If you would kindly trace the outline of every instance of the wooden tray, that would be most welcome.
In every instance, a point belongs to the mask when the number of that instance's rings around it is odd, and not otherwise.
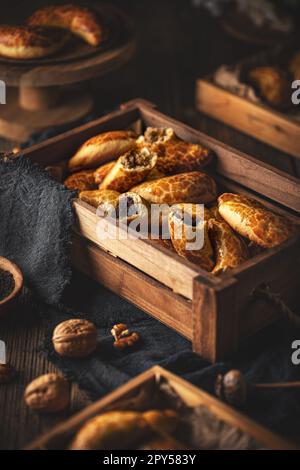
[[[104,398],[87,407],[68,420],[58,425],[48,433],[38,438],[26,447],[27,450],[50,449],[64,449],[75,434],[86,421],[96,415],[107,411],[125,409],[143,410],[136,398],[147,387],[156,386],[161,379],[165,379],[187,406],[195,407],[199,405],[204,405],[217,417],[221,420],[240,430],[253,438],[265,448],[275,450],[294,450],[298,449],[295,445],[277,436],[245,416],[202,390],[197,388],[184,380],[173,374],[158,366],[154,366],[119,388],[115,391]],[[124,407],[125,402],[129,405]]]
[[[74,266],[192,341],[194,351],[212,361],[222,360],[237,350],[246,339],[278,318],[279,314],[264,301],[257,301],[252,294],[254,289],[263,283],[267,283],[287,301],[291,308],[295,308],[300,285],[300,237],[289,240],[277,248],[268,250],[247,261],[240,268],[217,277],[186,261],[170,251],[147,240],[98,240],[96,233],[96,227],[100,220],[96,215],[96,209],[76,199],[74,206],[77,216],[72,249],[72,259]],[[172,127],[181,138],[195,142],[200,142],[212,149],[218,155],[212,173],[222,189],[252,195],[274,210],[297,218],[295,214],[300,212],[300,189],[299,180],[289,176],[167,116],[156,110],[153,105],[142,100],[133,100],[109,115],[30,148],[23,153],[41,164],[50,164],[70,157],[83,142],[99,132],[130,127],[140,132],[144,126]],[[288,208],[294,210],[292,216]]]
[[[239,96],[214,83],[213,76],[209,76],[196,81],[196,106],[198,110],[226,124],[284,152],[288,153],[297,158],[300,158],[300,119],[296,119],[290,114],[280,112],[269,106],[261,102],[255,103],[248,99]],[[285,45],[287,46],[274,48],[273,51],[265,52],[234,65],[247,68],[249,65],[272,64],[278,65],[278,61],[282,62],[287,50],[291,54],[290,45]],[[294,106],[294,109],[300,112],[300,106]],[[291,87],[291,96],[293,91]],[[276,62],[276,55],[278,58]]]

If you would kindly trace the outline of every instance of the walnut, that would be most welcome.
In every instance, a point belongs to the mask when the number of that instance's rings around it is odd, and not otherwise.
[[[41,376],[32,381],[26,388],[24,394],[24,398],[27,405],[34,410],[41,412],[52,413],[61,411],[67,408],[70,403],[70,388],[68,382],[61,376],[55,373],[49,373]]]
[[[97,331],[95,325],[87,320],[77,319],[71,319],[73,320],[68,320],[61,323],[55,328],[52,339],[54,348],[57,353],[62,356],[73,357],[85,357],[91,354],[97,348]]]
[[[139,334],[135,332],[130,332],[126,324],[119,323],[121,324],[115,324],[111,331],[111,333],[115,340],[114,345],[117,349],[124,349],[127,347],[132,347],[140,338]]]
[[[16,374],[16,372],[14,368],[8,364],[0,364],[0,384],[5,384],[11,382],[14,378]]]
[[[228,403],[228,404],[236,406],[242,406],[246,404],[248,393],[248,385],[245,379],[240,371],[236,370],[231,370],[224,375],[220,374],[217,377],[215,388],[216,395],[220,398]]]

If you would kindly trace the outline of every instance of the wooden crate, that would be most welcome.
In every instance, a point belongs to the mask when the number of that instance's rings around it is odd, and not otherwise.
[[[58,425],[49,432],[35,440],[26,447],[27,450],[50,449],[65,449],[74,435],[86,421],[96,415],[107,411],[125,409],[144,410],[138,405],[139,401],[136,399],[146,387],[155,387],[161,379],[165,379],[187,406],[194,407],[203,405],[209,409],[216,417],[255,439],[262,447],[274,450],[294,450],[298,449],[295,445],[277,436],[270,431],[256,423],[239,412],[220,401],[207,393],[175,375],[158,366],[154,366],[111,393],[104,398],[90,405],[72,417]]]
[[[300,120],[295,118],[290,114],[276,110],[263,102],[255,103],[248,99],[239,96],[215,83],[212,75],[196,81],[196,106],[198,110],[259,140],[280,150],[290,154],[296,158],[300,158]],[[292,40],[284,44],[260,53],[254,56],[250,57],[235,65],[240,68],[242,77],[251,66],[268,65],[280,66],[287,68],[287,58],[298,49],[298,45],[299,41]],[[294,106],[294,110],[300,110],[299,106]],[[294,90],[291,87],[291,97]]]
[[[76,199],[74,206],[77,216],[72,249],[72,259],[74,266],[80,270],[192,341],[194,351],[213,362],[224,359],[236,351],[243,342],[255,333],[276,320],[280,314],[264,301],[254,299],[252,294],[254,289],[263,283],[267,284],[287,301],[291,308],[296,308],[300,282],[300,237],[295,237],[276,248],[265,251],[246,262],[239,268],[217,277],[186,261],[174,253],[147,240],[105,240],[97,238],[96,227],[100,220],[96,215],[96,209]],[[217,156],[212,173],[222,189],[252,195],[274,210],[297,218],[295,214],[300,212],[300,186],[298,180],[177,121],[161,113],[151,104],[142,100],[133,100],[107,116],[25,150],[26,155],[42,164],[53,163],[70,157],[81,143],[99,132],[130,127],[141,131],[144,126],[172,127],[180,137],[189,141],[200,142],[213,150]]]

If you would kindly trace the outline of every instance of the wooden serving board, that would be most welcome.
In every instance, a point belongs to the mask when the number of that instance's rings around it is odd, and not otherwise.
[[[253,297],[253,290],[263,283],[268,284],[275,292],[279,292],[292,309],[299,306],[298,292],[300,287],[300,235],[273,249],[267,250],[255,256],[238,268],[216,277],[150,240],[123,240],[99,239],[96,226],[102,221],[97,217],[95,209],[79,200],[74,200],[74,207],[77,217],[73,241],[72,258],[74,266],[172,328],[192,341],[194,350],[211,361],[223,360],[237,350],[250,336],[276,320],[279,316],[272,306]],[[24,154],[43,165],[68,159],[84,141],[100,132],[128,128],[141,132],[146,126],[163,127],[172,127],[179,136],[188,141],[202,143],[216,153],[216,161],[210,172],[217,182],[220,192],[228,191],[252,195],[277,212],[285,214],[299,222],[300,202],[300,189],[299,180],[232,148],[161,113],[150,103],[140,100],[134,100],[121,106],[121,109],[95,121],[27,149]]]
[[[255,103],[248,99],[239,96],[215,83],[212,75],[197,80],[196,85],[196,106],[198,110],[216,119],[265,143],[300,159],[300,119],[293,116],[294,112],[300,116],[300,105],[292,107],[289,113],[280,112],[262,102]],[[288,52],[291,56],[291,50],[297,50],[293,44],[294,49],[289,45],[285,47],[278,47],[272,51],[263,53],[248,59],[238,64],[233,65],[241,68],[241,70],[246,69],[251,65],[255,66],[259,65],[268,64],[287,67],[286,60]],[[291,95],[294,90],[291,87]]]
[[[220,420],[236,428],[251,437],[263,447],[270,450],[299,450],[295,445],[277,436],[270,431],[256,423],[242,414],[200,389],[192,385],[186,381],[158,366],[154,366],[130,381],[102,399],[87,407],[66,421],[63,422],[44,435],[38,438],[26,447],[27,450],[51,449],[60,450],[66,448],[68,444],[74,435],[86,421],[96,415],[108,411],[124,409],[124,402],[131,403],[126,409],[143,410],[142,406],[138,406],[137,400],[133,398],[139,396],[146,387],[151,387],[155,388],[161,379],[165,379],[186,405],[190,407],[195,407],[201,405],[206,407]]]

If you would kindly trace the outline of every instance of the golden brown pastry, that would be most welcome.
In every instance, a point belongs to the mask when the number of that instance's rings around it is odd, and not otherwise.
[[[289,65],[289,70],[291,73],[295,81],[296,80],[300,80],[300,51],[296,51],[298,52],[293,56],[291,61]]]
[[[291,106],[291,99],[290,84],[284,72],[275,67],[267,66],[262,66],[251,69],[248,73],[248,80],[259,92],[262,98],[269,104],[277,108],[285,109]]]
[[[200,170],[210,163],[212,159],[212,152],[208,149],[198,144],[189,143],[179,139],[171,128],[147,128],[144,135],[136,141],[143,146],[143,142],[150,147],[158,156],[156,167],[158,171],[160,171],[167,175],[191,171]]]
[[[115,450],[134,449],[137,443],[149,435],[152,429],[152,418],[145,413],[130,411],[111,411],[95,417],[89,420],[77,433],[70,446],[70,450]],[[156,417],[160,422],[159,426],[174,431],[178,423],[178,418],[176,413],[167,411],[158,411],[160,418]],[[155,427],[158,424],[154,423]]]
[[[208,234],[208,229],[209,211],[205,210],[204,213],[204,220],[201,216],[200,207],[196,204],[179,204],[173,208],[169,215],[169,229],[172,243],[174,248],[178,255],[198,265],[203,269],[210,272],[214,266],[213,255],[213,251]],[[196,247],[193,250],[193,244],[202,244],[201,248]]]
[[[219,212],[228,224],[241,235],[258,245],[265,248],[271,248],[279,245],[289,238],[296,234],[296,228],[288,219],[278,214],[273,213],[253,198],[245,196],[228,193],[224,193],[218,199]]]
[[[65,187],[66,187],[71,190],[80,190],[78,191],[92,190],[97,188],[97,185],[95,181],[94,172],[93,170],[85,170],[74,173],[66,178],[64,182]]]
[[[56,28],[48,28],[32,26],[22,26],[0,25],[0,55],[8,58],[17,59],[34,59],[48,56],[60,50],[67,41],[69,36],[66,32]]]
[[[217,195],[216,185],[213,179],[205,173],[197,171],[194,172],[184,173],[163,178],[152,181],[147,181],[131,189],[131,191],[138,194],[150,203],[165,204],[174,204],[182,202],[199,203],[206,203],[211,202],[216,199]]]
[[[210,217],[208,224],[209,230],[209,235],[213,245],[216,259],[216,264],[212,272],[214,274],[219,274],[240,265],[249,258],[249,253],[245,242],[234,232],[226,221],[219,215]]]
[[[163,172],[159,171],[156,167],[154,167],[147,176],[146,181],[151,181],[153,180],[162,178],[166,176]]]
[[[96,184],[99,185],[103,182],[104,179],[116,163],[116,160],[114,160],[114,161],[106,163],[107,164],[102,165],[94,171],[94,176]]]
[[[93,46],[97,46],[105,40],[106,36],[106,32],[104,27],[100,20],[97,16],[95,12],[90,9],[76,5],[70,4],[66,4],[64,5],[55,5],[43,7],[34,12],[27,22],[29,25],[40,26],[49,26],[63,28],[82,38],[88,43]]]
[[[120,131],[111,131],[100,134],[93,137],[84,143],[70,160],[68,166],[71,171],[75,171],[84,168],[96,168],[109,161],[118,157],[128,151],[136,145],[136,134],[131,131],[122,130]]]
[[[155,166],[157,159],[157,155],[147,148],[137,148],[137,147],[130,150],[121,156],[111,170],[104,179],[100,187],[102,189],[110,189],[122,192],[128,191],[130,188],[144,180]]]
[[[139,220],[146,220],[148,224],[149,208],[147,202],[142,199],[139,195],[131,192],[127,192],[120,195],[118,199],[117,205],[115,209],[115,213],[116,217],[120,222],[124,223],[128,223],[139,218]],[[147,232],[148,230],[148,225],[147,226]]]
[[[94,207],[98,208],[102,204],[104,209],[104,207],[110,207],[111,205],[116,206],[120,193],[115,191],[109,190],[104,190],[99,189],[95,190],[81,191],[79,194],[79,199],[80,199]]]

